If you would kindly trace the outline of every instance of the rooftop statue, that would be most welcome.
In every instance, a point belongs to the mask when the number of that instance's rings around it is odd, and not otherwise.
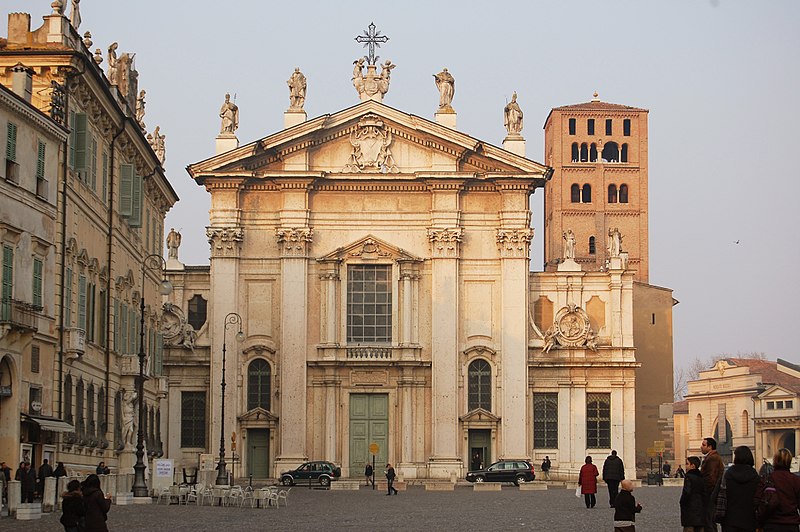
[[[297,66],[287,82],[290,94],[290,105],[289,110],[302,110],[306,98],[307,82],[306,78]]]
[[[511,101],[504,107],[504,125],[506,128],[509,136],[516,136],[520,135],[523,125],[523,113],[517,101],[517,93],[514,91]]]
[[[230,94],[226,92],[225,101],[221,107],[219,115],[221,119],[221,128],[220,133],[226,133],[233,134],[239,126],[239,113],[238,106],[230,101]]]
[[[451,106],[455,90],[455,80],[446,67],[441,72],[433,75],[435,79],[436,86],[440,94],[439,109],[444,110],[453,111]]]

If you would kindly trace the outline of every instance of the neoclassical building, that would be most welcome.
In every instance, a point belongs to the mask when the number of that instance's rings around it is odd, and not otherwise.
[[[301,108],[286,112],[286,129],[239,147],[231,120],[224,122],[216,156],[188,166],[190,176],[212,196],[208,235],[211,251],[210,266],[184,266],[175,258],[169,263],[169,277],[176,288],[165,307],[166,333],[164,369],[168,379],[168,420],[163,427],[168,455],[187,467],[197,464],[198,454],[217,454],[221,436],[229,463],[236,444],[235,474],[266,478],[310,458],[339,462],[347,476],[360,476],[372,442],[378,445],[377,463],[392,462],[405,478],[461,478],[477,453],[485,465],[500,458],[541,460],[547,454],[561,471],[576,473],[588,454],[600,461],[616,448],[634,476],[637,368],[633,310],[635,273],[619,245],[610,251],[602,271],[584,271],[573,251],[564,251],[560,263],[545,273],[530,273],[531,219],[530,196],[549,182],[553,169],[524,157],[525,139],[510,131],[501,148],[458,131],[453,107],[440,107],[433,122],[363,97],[361,104],[307,121]],[[224,420],[221,406],[223,368],[226,376]],[[236,314],[242,317],[243,341],[238,342]]]

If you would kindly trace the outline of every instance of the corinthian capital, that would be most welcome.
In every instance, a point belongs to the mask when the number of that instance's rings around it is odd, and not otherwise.
[[[313,239],[313,228],[309,227],[295,227],[293,228],[276,228],[276,234],[279,247],[283,256],[307,256],[308,248]]]
[[[211,227],[207,227],[206,232],[211,249],[212,257],[216,257],[235,256],[239,253],[243,239],[243,229],[240,227],[229,227],[225,228]]]
[[[444,258],[457,258],[459,254],[459,245],[462,240],[462,228],[457,227],[453,228],[428,228],[428,238],[431,244],[431,253],[433,257]]]
[[[502,258],[529,258],[529,253],[530,243],[533,237],[533,230],[529,228],[524,229],[498,229],[496,236],[498,247]]]

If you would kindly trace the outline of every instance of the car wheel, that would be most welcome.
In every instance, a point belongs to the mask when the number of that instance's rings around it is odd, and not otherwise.
[[[526,481],[526,477],[523,475],[517,475],[515,479],[514,484],[518,486],[522,483],[525,483]]]
[[[485,477],[481,476],[478,476],[475,478],[475,482],[479,483],[483,483],[485,481]]]
[[[281,483],[285,486],[289,486],[293,485],[293,482],[291,477],[287,476],[282,478]]]
[[[326,487],[328,487],[329,486],[331,481],[329,477],[325,476],[323,476],[319,478],[319,482],[321,486]]]

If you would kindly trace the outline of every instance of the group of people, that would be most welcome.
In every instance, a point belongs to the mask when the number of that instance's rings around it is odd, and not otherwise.
[[[100,486],[100,480],[97,474],[91,474],[82,482],[72,479],[67,485],[67,491],[62,494],[62,515],[60,521],[66,532],[109,532],[106,523],[111,504],[111,495],[105,495]]]
[[[387,462],[384,474],[387,480],[387,496],[398,494],[398,490],[394,487],[394,482],[397,476],[395,470],[391,464]],[[365,472],[366,484],[367,486],[372,485],[374,488],[374,468],[368,461],[365,465]]]
[[[614,509],[614,532],[635,532],[635,514],[642,511],[642,505],[637,503],[633,494],[634,486],[632,481],[625,478],[625,472],[624,465],[616,450],[612,450],[610,455],[606,459],[603,466],[602,477],[608,488],[609,500],[609,506]],[[590,509],[596,507],[597,479],[601,474],[593,463],[591,456],[587,456],[579,474],[577,495],[583,495],[586,508]]]
[[[800,532],[800,477],[789,472],[793,454],[787,449],[780,449],[773,457],[772,463],[774,471],[761,477],[756,471],[753,454],[747,446],[739,446],[733,452],[733,464],[727,470],[717,450],[717,442],[711,437],[702,440],[701,449],[704,459],[694,456],[687,457],[684,484],[680,499],[681,521],[684,532],[708,532],[717,530],[717,523],[721,524],[722,532],[756,531],[773,532]]]

